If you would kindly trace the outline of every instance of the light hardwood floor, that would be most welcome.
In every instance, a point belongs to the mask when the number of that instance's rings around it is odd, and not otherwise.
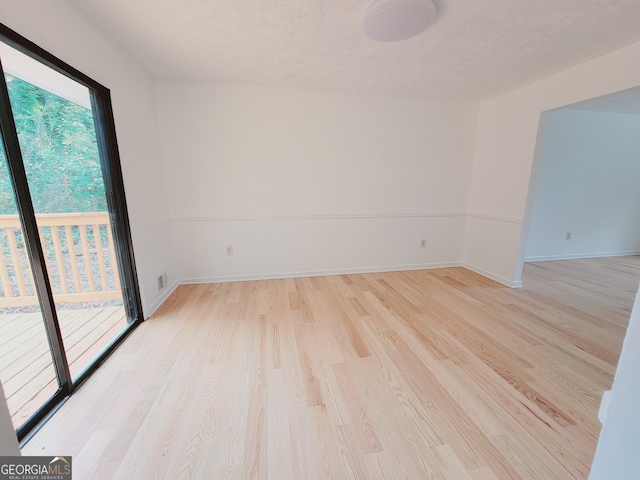
[[[602,392],[610,387],[640,273],[640,256],[614,259],[526,264],[523,290],[507,288],[462,268],[186,286],[180,287],[151,319],[143,323],[22,450],[24,454],[73,455],[74,478],[295,479],[587,479],[599,432],[597,412]],[[575,280],[574,273],[587,268],[591,280]]]

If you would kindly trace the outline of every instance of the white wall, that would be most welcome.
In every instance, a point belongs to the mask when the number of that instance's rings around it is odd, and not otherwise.
[[[563,109],[549,113],[526,250],[525,261],[567,258],[597,257],[640,253],[640,245],[640,115],[605,113]],[[571,232],[571,238],[566,240],[567,232]]]
[[[590,480],[636,480],[640,475],[640,416],[637,411],[640,404],[640,377],[637,372],[640,364],[640,292],[638,292],[613,383],[611,401],[606,422],[602,429],[590,475]]]
[[[419,268],[460,263],[477,111],[474,106],[436,103],[411,99],[364,96],[297,90],[187,82],[159,81],[156,89],[176,258],[179,277],[191,282],[202,281],[290,276],[342,272]],[[225,256],[225,245],[234,246],[234,256]],[[420,239],[427,239],[427,249],[420,249]]]
[[[509,285],[519,286],[530,211],[533,201],[529,194],[530,181],[536,155],[536,145],[542,112],[606,94],[640,85],[640,42],[564,71],[537,82],[484,102],[480,106],[476,145],[468,209],[470,216],[467,226],[463,259],[465,265]]]
[[[598,58],[480,104],[477,139],[469,201],[470,217],[467,226],[464,250],[464,265],[512,285],[520,285],[522,264],[537,177],[541,148],[537,148],[539,136],[538,126],[546,127],[547,116],[544,112],[588,99],[640,85],[640,42]],[[605,426],[592,471],[592,478],[636,478],[639,470],[637,433],[640,429],[637,367],[639,359],[631,357],[637,355],[640,336],[637,302],[636,308],[615,382],[609,422]],[[617,414],[624,419],[613,420]]]
[[[159,146],[152,79],[135,64],[74,7],[65,1],[33,0],[26,1],[0,0],[0,21],[6,25],[107,87],[111,90],[115,119],[139,278],[146,317],[158,306],[162,299],[157,289],[156,276],[163,271],[167,272],[171,281],[176,279],[172,255],[165,182]]]
[[[0,456],[9,456],[20,455],[18,443],[15,431],[11,419],[3,388],[0,381]]]

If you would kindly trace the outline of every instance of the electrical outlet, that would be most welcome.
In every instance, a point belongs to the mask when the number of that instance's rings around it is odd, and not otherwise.
[[[226,255],[233,255],[233,247],[231,246],[226,246],[225,249]]]
[[[567,232],[566,235],[566,240],[570,240],[571,238],[572,233],[571,232]]]
[[[163,272],[162,277],[163,283],[163,287],[167,285],[168,285],[168,277],[166,272]]]
[[[426,248],[426,239],[422,239],[421,242],[420,246],[422,247],[420,248]]]

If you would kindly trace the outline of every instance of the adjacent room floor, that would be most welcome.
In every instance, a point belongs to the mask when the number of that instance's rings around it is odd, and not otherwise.
[[[510,289],[462,268],[185,286],[180,287],[151,319],[143,323],[22,450],[25,455],[73,455],[74,478],[149,478],[394,479],[587,479],[600,428],[597,413],[602,392],[610,388],[640,274],[640,256],[526,264],[523,289]]]

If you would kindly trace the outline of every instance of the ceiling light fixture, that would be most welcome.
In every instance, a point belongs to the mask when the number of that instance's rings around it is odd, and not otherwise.
[[[434,3],[430,0],[376,0],[369,8],[365,14],[363,22],[363,30],[371,39],[382,42],[392,42],[404,40],[415,36],[425,30],[435,20],[436,9]]]

